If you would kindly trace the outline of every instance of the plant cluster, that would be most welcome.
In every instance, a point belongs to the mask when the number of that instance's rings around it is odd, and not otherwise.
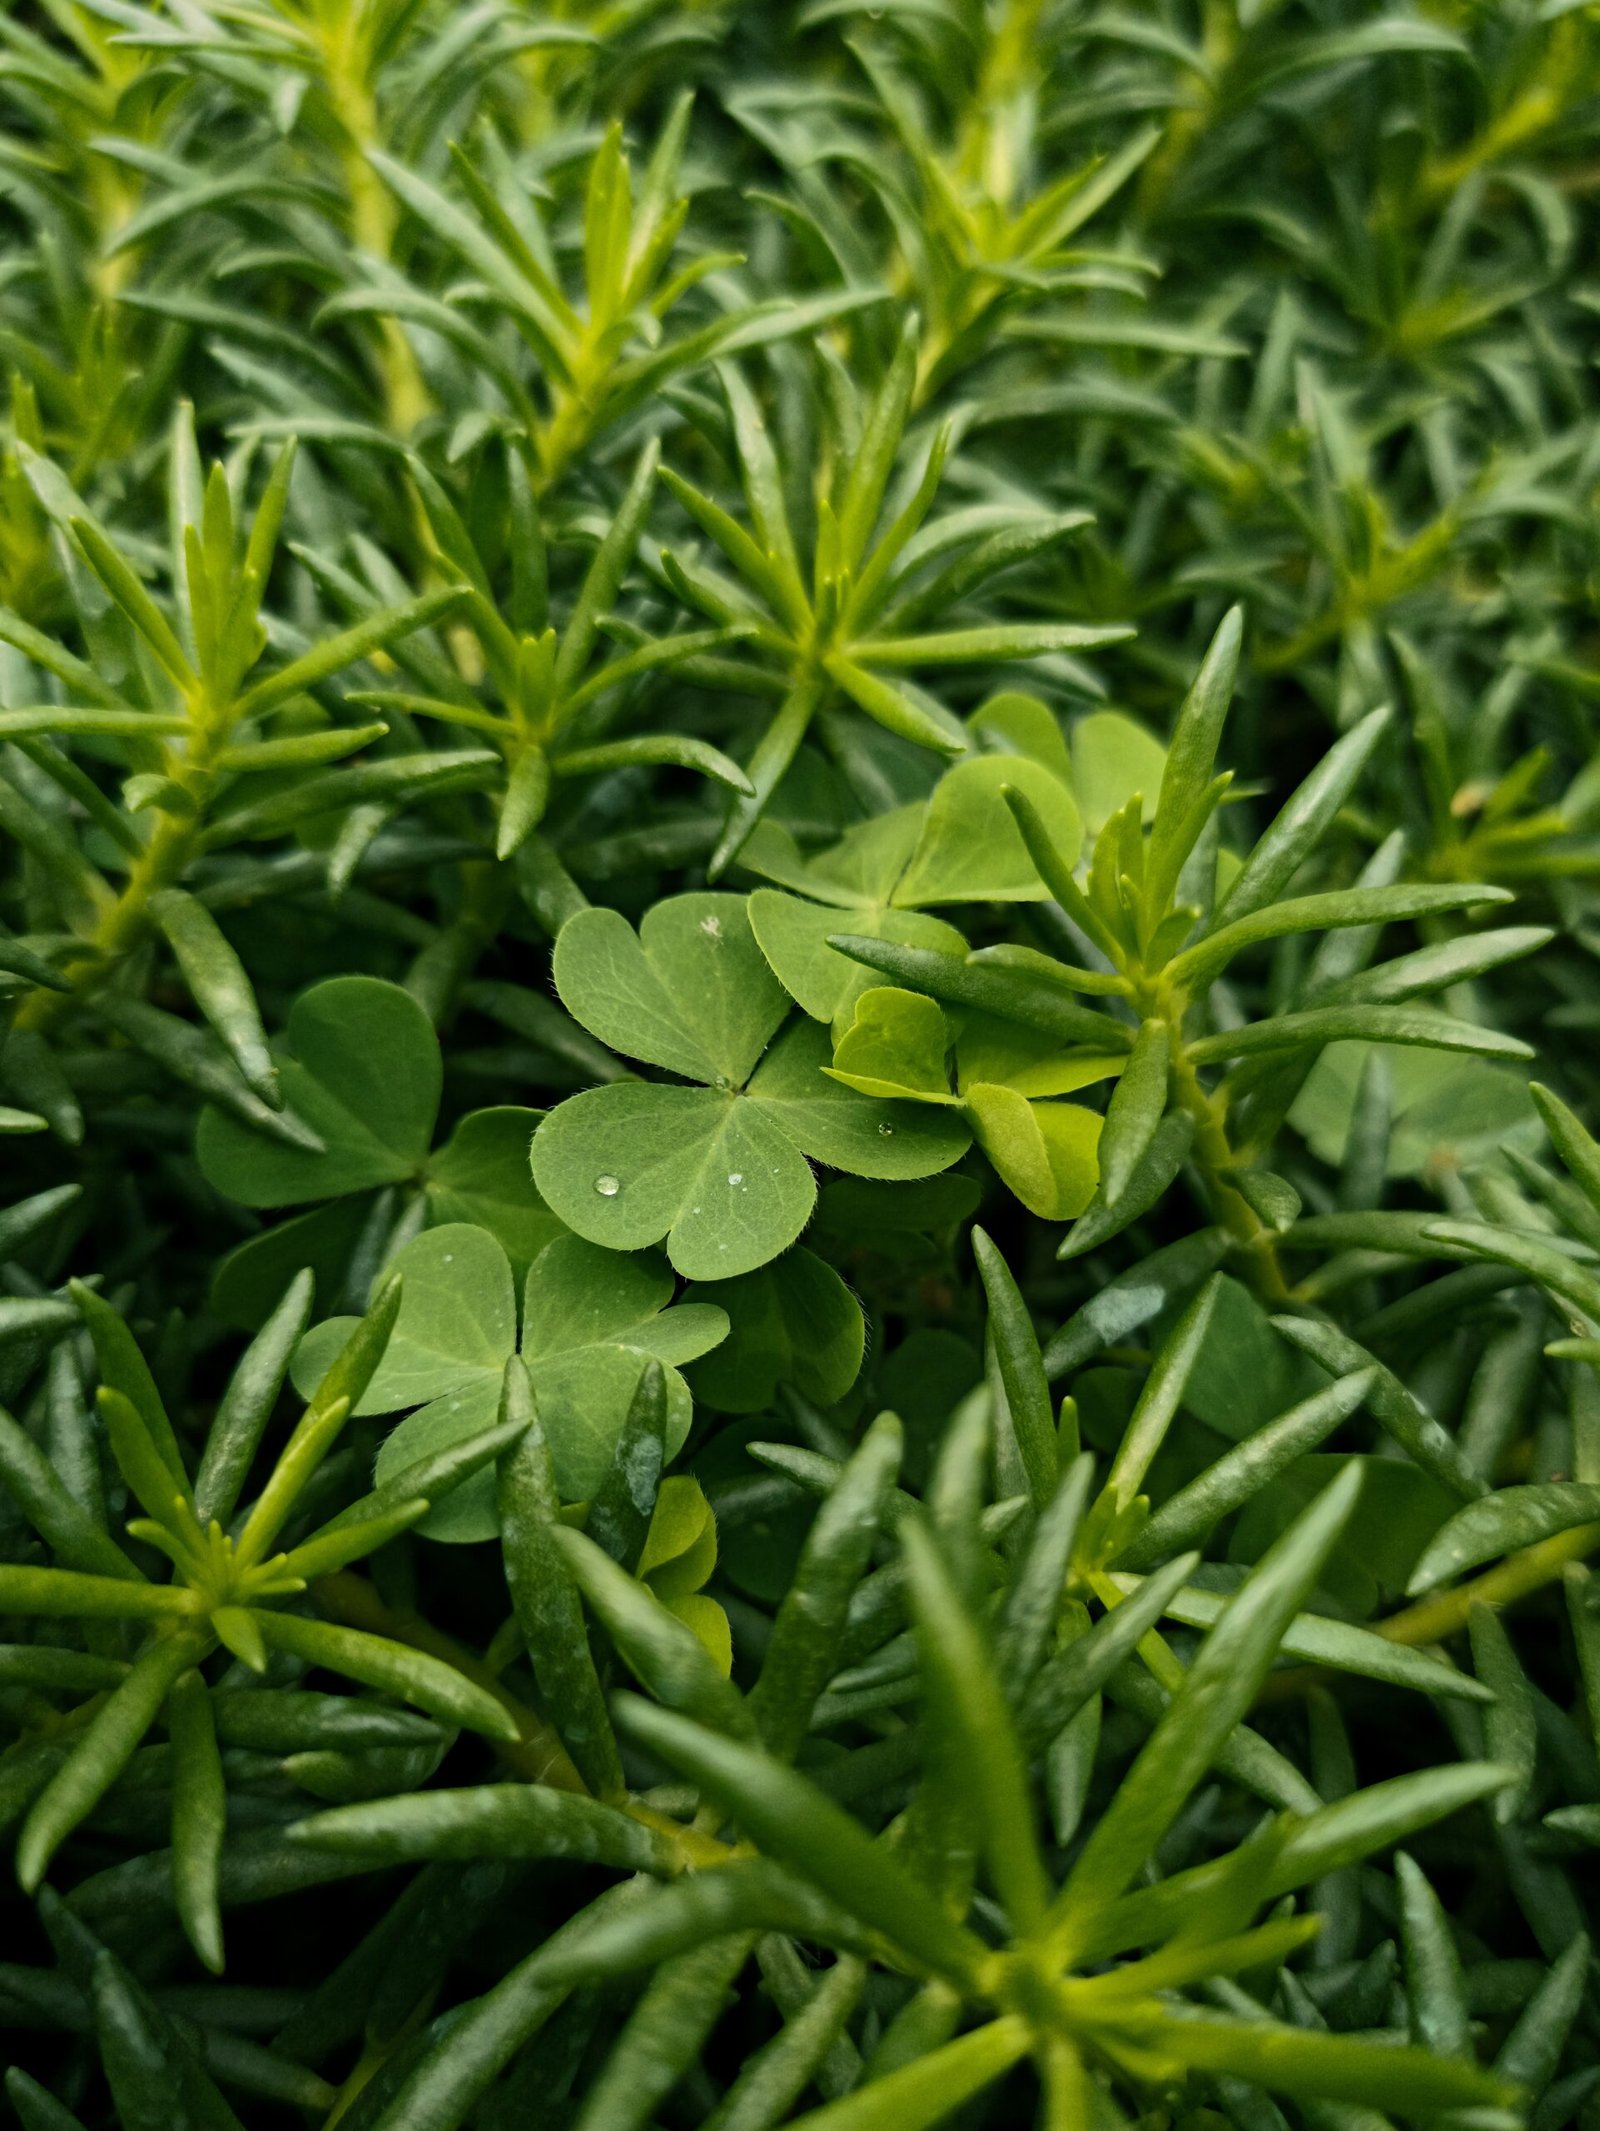
[[[30,2131],[774,2131],[1390,2131],[1600,2131],[1600,1975],[1590,1945],[1600,1847],[1600,837],[1596,165],[1600,26],[1573,1],[819,0],[14,0],[0,19],[0,1803],[8,2117]]]

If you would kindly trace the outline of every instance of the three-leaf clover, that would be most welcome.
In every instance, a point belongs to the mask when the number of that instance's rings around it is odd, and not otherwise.
[[[615,1250],[633,1250],[663,1242],[673,1266],[688,1279],[725,1279],[753,1270],[789,1247],[807,1223],[816,1197],[812,1160],[865,1177],[913,1179],[943,1170],[963,1152],[970,1136],[959,1115],[931,1114],[903,1101],[863,1098],[830,1078],[827,1033],[803,1018],[778,1034],[791,1004],[756,943],[743,897],[705,892],[670,898],[649,910],[638,933],[615,911],[593,907],[564,925],[554,955],[555,984],[567,1009],[604,1043],[690,1083],[620,1082],[572,1096],[549,1114],[533,1137],[532,1172],[545,1202],[578,1234]]]
[[[1066,1048],[1041,1034],[979,1014],[967,1018],[955,1040],[956,1087],[952,1090],[948,1059],[954,1031],[934,999],[891,987],[876,987],[860,994],[852,1023],[838,1042],[828,1075],[871,1097],[906,1099],[966,1118],[974,1137],[1004,1181],[1029,1210],[1047,1219],[1072,1219],[1085,1210],[1096,1190],[1102,1116],[1084,1106],[1057,1099],[1121,1072],[1126,1057],[1080,1045]]]
[[[563,1501],[586,1501],[603,1481],[647,1360],[661,1361],[667,1389],[666,1454],[681,1449],[691,1418],[691,1397],[677,1366],[705,1353],[727,1335],[728,1316],[710,1303],[670,1307],[675,1282],[659,1259],[608,1252],[573,1236],[559,1236],[535,1258],[524,1285],[519,1336],[516,1284],[508,1255],[493,1235],[467,1223],[448,1223],[415,1237],[392,1262],[406,1285],[389,1347],[355,1410],[367,1416],[413,1410],[386,1438],[375,1465],[378,1482],[494,1424],[506,1362],[520,1347]],[[419,1527],[429,1537],[458,1543],[491,1538],[498,1528],[492,1471],[466,1483]],[[348,1333],[349,1319],[333,1318],[316,1327],[301,1344],[293,1364],[296,1383],[315,1383]]]
[[[432,1151],[443,1077],[438,1037],[421,1005],[398,985],[360,976],[333,978],[309,988],[295,1003],[275,1059],[286,1099],[323,1141],[322,1152],[311,1152],[269,1139],[213,1107],[202,1113],[196,1144],[201,1169],[215,1188],[243,1205],[264,1210],[327,1202],[245,1243],[222,1262],[215,1285],[213,1303],[229,1320],[258,1324],[294,1271],[309,1264],[328,1300],[337,1300],[346,1269],[373,1211],[374,1195],[387,1189],[422,1198],[415,1210],[428,1223],[474,1221],[491,1230],[517,1264],[524,1267],[563,1227],[542,1203],[527,1174],[526,1148],[539,1113],[516,1106],[495,1107],[464,1116],[442,1148]]]

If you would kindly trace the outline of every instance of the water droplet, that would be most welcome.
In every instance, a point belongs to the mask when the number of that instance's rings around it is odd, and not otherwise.
[[[888,1121],[879,1122],[878,1131],[881,1136],[892,1136],[894,1127]]]
[[[442,1262],[445,1264],[453,1263],[454,1253],[448,1253],[443,1256]]]
[[[599,1195],[608,1198],[616,1197],[621,1188],[620,1180],[616,1176],[606,1173],[595,1178],[594,1188]]]
[[[729,1185],[735,1187],[742,1186],[744,1181],[743,1174],[739,1172],[730,1172],[727,1180]]]

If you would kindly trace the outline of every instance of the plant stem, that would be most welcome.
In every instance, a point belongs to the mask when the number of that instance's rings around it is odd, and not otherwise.
[[[1515,1602],[1559,1579],[1565,1567],[1600,1548],[1599,1523],[1572,1528],[1513,1554],[1491,1570],[1452,1591],[1430,1596],[1378,1625],[1378,1632],[1389,1639],[1409,1645],[1422,1645],[1443,1640],[1465,1628],[1472,1605],[1479,1604],[1501,1607]]]
[[[1222,78],[1236,55],[1240,32],[1233,0],[1207,0],[1202,12],[1201,55],[1206,72],[1197,79],[1192,100],[1176,107],[1168,120],[1162,140],[1149,160],[1141,188],[1140,206],[1146,218],[1159,212],[1190,152],[1202,138],[1217,108]]]
[[[1263,1296],[1272,1301],[1287,1300],[1289,1291],[1278,1256],[1276,1237],[1229,1178],[1240,1163],[1227,1135],[1224,1108],[1204,1086],[1187,1052],[1182,1032],[1186,1003],[1160,978],[1137,989],[1136,1005],[1140,1015],[1160,1018],[1168,1029],[1171,1083],[1178,1101],[1196,1126],[1190,1155],[1202,1173],[1219,1221],[1244,1251],[1254,1279]]]
[[[588,1790],[556,1732],[539,1714],[508,1691],[490,1666],[415,1614],[398,1612],[388,1607],[368,1581],[348,1570],[315,1581],[311,1592],[317,1603],[340,1622],[411,1646],[450,1664],[499,1702],[518,1723],[518,1741],[496,1746],[509,1766],[525,1780],[584,1794]]]
[[[91,952],[78,975],[69,975],[74,993],[36,990],[24,1000],[16,1015],[15,1026],[44,1030],[52,1025],[78,994],[93,990],[107,969],[140,943],[148,923],[149,904],[159,892],[178,883],[189,861],[211,781],[213,759],[233,723],[228,713],[204,713],[191,708],[190,754],[180,763],[169,763],[170,772],[188,789],[195,803],[192,814],[161,810],[149,843],[132,866],[120,893],[107,905],[85,943]]]
[[[462,862],[464,891],[461,908],[415,959],[405,985],[438,1028],[444,1028],[478,960],[498,938],[512,895],[511,866],[490,858]]]
[[[368,159],[368,150],[382,144],[375,100],[358,40],[362,11],[352,7],[339,11],[339,29],[326,36],[323,46],[324,80],[329,106],[347,144],[341,159],[349,203],[351,232],[357,246],[387,266],[390,262],[399,218],[397,206]],[[397,319],[384,317],[379,320],[378,360],[390,428],[401,438],[409,437],[432,403],[404,330]]]

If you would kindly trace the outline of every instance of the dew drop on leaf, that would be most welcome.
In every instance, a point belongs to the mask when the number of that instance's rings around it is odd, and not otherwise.
[[[608,1198],[616,1197],[621,1188],[620,1180],[614,1175],[605,1172],[595,1179],[594,1188],[599,1195]]]
[[[878,1126],[878,1131],[881,1136],[892,1136],[894,1127],[888,1121],[881,1121]]]

